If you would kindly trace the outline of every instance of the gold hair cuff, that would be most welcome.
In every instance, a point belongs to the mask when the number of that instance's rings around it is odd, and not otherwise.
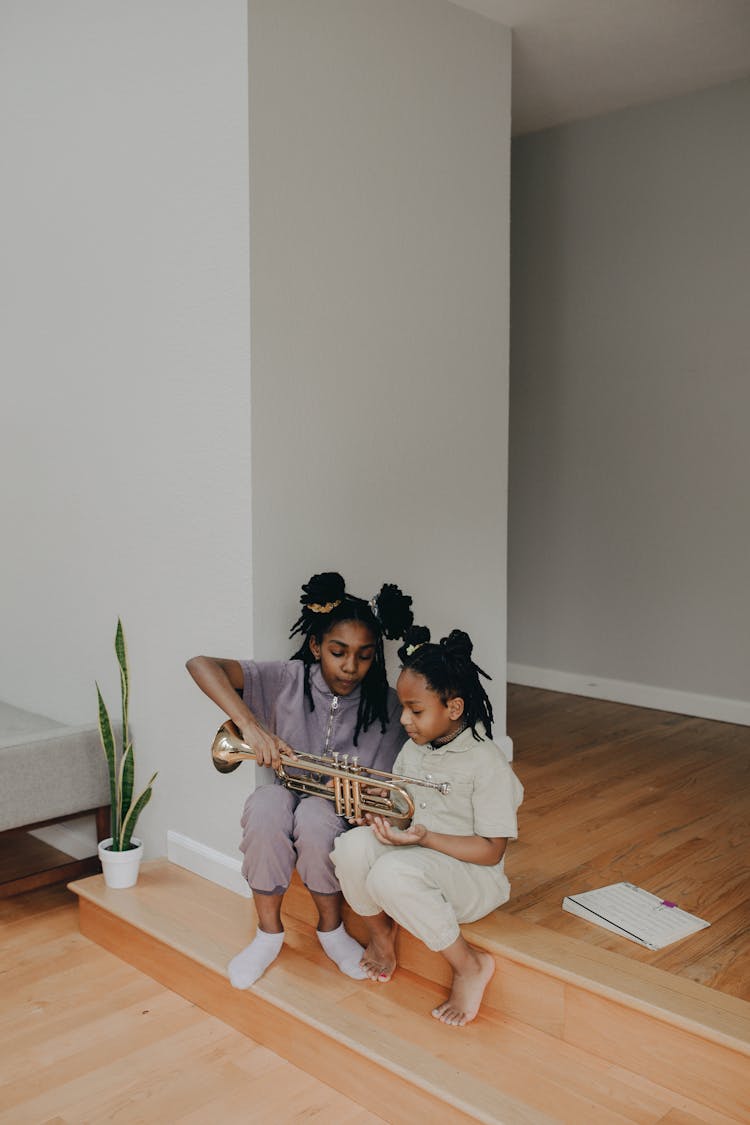
[[[307,608],[314,613],[330,613],[335,608],[341,604],[341,599],[324,604],[316,603],[308,604]]]
[[[418,649],[422,647],[425,642],[418,642],[420,643],[407,645],[406,649],[406,653],[407,657],[412,656]]]

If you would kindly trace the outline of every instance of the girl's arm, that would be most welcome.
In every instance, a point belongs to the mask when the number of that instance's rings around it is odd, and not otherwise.
[[[186,668],[201,690],[218,705],[237,726],[243,738],[254,750],[259,765],[279,767],[281,753],[295,754],[293,750],[281,739],[266,729],[243,700],[241,695],[244,685],[242,665],[236,660],[210,657],[201,655],[187,661]]]
[[[499,863],[505,852],[508,838],[501,837],[463,836],[434,832],[419,824],[413,824],[405,829],[396,828],[383,817],[373,817],[371,823],[376,837],[382,844],[399,845],[417,845],[431,849],[453,857],[461,861],[481,865],[493,866]]]

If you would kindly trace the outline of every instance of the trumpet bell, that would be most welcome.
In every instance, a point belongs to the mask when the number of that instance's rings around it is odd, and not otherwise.
[[[223,774],[231,773],[241,765],[243,760],[255,756],[250,752],[243,752],[241,748],[249,750],[242,741],[234,724],[225,723],[219,729],[213,741],[211,749],[212,762],[217,771]]]

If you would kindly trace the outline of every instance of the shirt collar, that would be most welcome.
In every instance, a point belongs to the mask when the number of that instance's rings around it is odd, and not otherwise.
[[[470,749],[476,742],[471,727],[467,727],[451,741],[441,746],[435,747],[429,744],[423,748],[433,755],[442,755],[448,752],[464,752]],[[477,733],[482,740],[486,739],[486,732],[484,726],[480,723],[476,723]]]

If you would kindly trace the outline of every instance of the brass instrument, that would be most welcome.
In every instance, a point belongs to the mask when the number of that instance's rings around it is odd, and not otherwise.
[[[358,820],[366,813],[391,817],[413,817],[415,809],[414,802],[404,784],[415,785],[436,789],[443,795],[450,793],[450,783],[404,777],[360,766],[356,756],[334,753],[330,756],[317,756],[307,753],[299,753],[294,757],[281,754],[281,762],[276,772],[283,785],[294,791],[322,797],[334,801],[337,815]],[[211,747],[213,765],[221,773],[233,772],[244,760],[256,760],[255,752],[241,737],[235,724],[228,720],[218,730]],[[368,791],[370,787],[387,790],[387,796]],[[288,773],[286,766],[298,772]],[[326,779],[333,779],[333,785],[328,784]]]

